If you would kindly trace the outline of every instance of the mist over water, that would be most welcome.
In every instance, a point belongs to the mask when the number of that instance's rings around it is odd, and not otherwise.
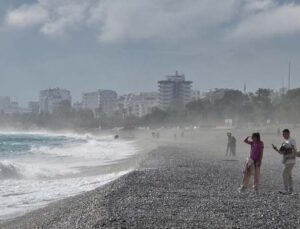
[[[113,136],[96,137],[89,135],[84,135],[36,133],[23,133],[12,132],[8,133],[0,133],[0,219],[5,219],[26,213],[28,211],[44,205],[52,201],[93,189],[114,179],[128,172],[113,169],[108,172],[103,172],[102,168],[109,165],[117,164],[120,160],[125,159],[135,154],[137,150],[133,142],[121,140],[113,140]]]

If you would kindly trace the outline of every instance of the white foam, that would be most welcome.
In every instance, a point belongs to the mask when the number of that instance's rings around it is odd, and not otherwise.
[[[33,163],[23,162],[15,162],[8,160],[2,160],[4,161],[0,161],[0,180],[11,179],[30,179],[51,178],[61,176],[72,175],[80,172],[80,170],[79,169],[71,168],[66,167],[61,164],[48,164],[44,162]]]
[[[129,172],[129,171],[118,172],[105,175],[65,179],[51,180],[31,180],[30,182],[23,180],[5,180],[0,183],[0,219],[7,219],[21,215],[31,210],[44,206],[49,203],[63,198],[72,196],[87,191],[92,190],[113,180]]]
[[[0,219],[7,218],[12,215],[15,216],[44,205],[52,201],[93,189],[122,175],[129,171],[95,176],[96,171],[93,167],[87,174],[86,169],[90,167],[100,166],[115,163],[136,153],[137,151],[133,142],[118,140],[114,140],[112,136],[97,137],[90,135],[75,135],[71,134],[68,136],[59,134],[51,136],[67,138],[58,144],[48,144],[43,145],[34,143],[30,151],[23,154],[9,155],[9,157],[0,159]],[[44,136],[31,133],[25,135],[29,137],[36,137]],[[5,135],[9,135],[6,131]],[[14,135],[14,133],[9,134]]]

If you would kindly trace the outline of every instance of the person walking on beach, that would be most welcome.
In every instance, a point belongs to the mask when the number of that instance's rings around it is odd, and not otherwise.
[[[251,176],[254,175],[254,183],[253,187],[255,191],[258,191],[259,182],[260,178],[260,169],[262,161],[264,148],[264,143],[261,141],[259,133],[253,133],[250,141],[250,136],[247,137],[244,141],[245,143],[250,145],[251,147],[250,155],[245,164],[244,173],[242,184],[240,188],[239,187],[239,191],[243,191],[248,188]]]
[[[274,150],[280,154],[284,156],[283,157],[282,163],[284,164],[284,168],[282,176],[283,178],[284,190],[279,193],[286,194],[293,194],[293,190],[292,171],[296,162],[296,151],[297,153],[296,141],[292,138],[290,136],[290,132],[288,129],[284,129],[282,133],[284,141],[279,150],[276,146],[272,145]]]
[[[235,156],[236,154],[236,138],[232,135],[233,134],[229,132],[228,134],[227,132],[228,141],[227,143],[226,156]]]
[[[231,141],[231,154],[232,156],[236,156],[236,139],[232,134]]]

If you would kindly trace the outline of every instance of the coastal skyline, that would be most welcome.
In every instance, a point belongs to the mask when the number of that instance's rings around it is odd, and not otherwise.
[[[299,48],[298,43],[300,27],[299,19],[300,11],[299,1],[260,0],[250,1],[227,0],[214,4],[206,0],[197,1],[191,0],[182,2],[176,1],[145,1],[129,0],[125,3],[118,1],[93,0],[88,3],[81,0],[71,1],[27,0],[17,1],[5,0],[0,2],[0,50],[2,54],[0,58],[0,96],[8,95],[23,104],[37,97],[40,89],[57,87],[71,89],[75,101],[80,100],[82,92],[94,90],[98,88],[113,89],[122,94],[157,90],[157,80],[162,79],[166,74],[178,71],[194,82],[194,88],[203,91],[210,88],[230,88],[242,90],[245,81],[250,92],[260,87],[277,89],[281,87],[283,78],[287,86],[288,64],[292,62],[291,75],[291,88],[300,87]]]

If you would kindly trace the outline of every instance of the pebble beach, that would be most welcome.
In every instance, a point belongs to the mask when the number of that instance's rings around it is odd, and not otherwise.
[[[279,161],[266,157],[262,169],[261,187],[258,193],[250,189],[243,193],[237,191],[242,178],[243,160],[222,156],[222,157],[202,152],[195,147],[182,146],[161,146],[146,155],[135,170],[104,186],[89,192],[53,203],[46,207],[0,225],[1,228],[299,228],[300,222],[299,214],[300,208],[300,199],[297,193],[300,189],[298,176],[294,175],[295,191],[294,195],[282,195],[277,192],[282,188],[281,178],[282,166]]]

